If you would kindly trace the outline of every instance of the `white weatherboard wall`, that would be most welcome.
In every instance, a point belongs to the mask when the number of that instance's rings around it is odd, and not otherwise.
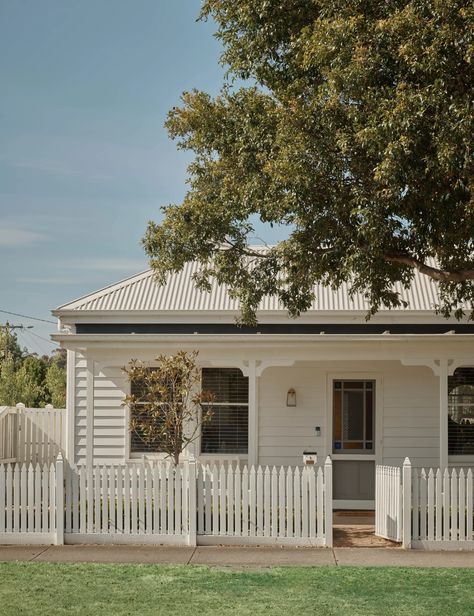
[[[74,390],[75,394],[73,398],[74,404],[74,457],[76,461],[85,461],[86,451],[86,436],[87,414],[87,363],[85,358],[77,351],[74,355],[74,372],[73,376],[74,382]]]
[[[439,462],[439,380],[428,367],[403,366],[399,361],[323,362],[300,361],[289,367],[268,367],[259,378],[259,407],[258,430],[259,463],[263,465],[296,465],[302,463],[302,452],[306,449],[316,449],[321,463],[331,451],[327,436],[331,425],[330,393],[330,378],[379,378],[381,382],[376,420],[382,442],[377,442],[379,464],[400,465],[408,455],[414,466],[437,466]],[[74,403],[75,407],[74,438],[76,463],[87,462],[87,442],[91,443],[92,463],[119,463],[128,459],[128,435],[126,411],[122,401],[128,389],[127,379],[121,368],[129,360],[124,356],[118,357],[114,366],[89,361],[76,352],[74,373],[75,385]],[[289,388],[296,389],[297,407],[286,407],[286,395]],[[315,426],[321,427],[321,438],[315,435]],[[88,364],[93,373],[88,376]]]
[[[259,463],[263,465],[297,465],[302,463],[302,454],[304,450],[317,450],[319,463],[324,461],[324,440],[326,432],[326,415],[324,407],[325,369],[319,364],[302,362],[290,367],[266,368],[259,380]],[[296,390],[297,407],[286,407],[287,392],[291,387]],[[321,426],[322,435],[319,439],[315,435],[315,426]]]
[[[377,409],[376,421],[381,429],[382,443],[376,443],[383,464],[401,464],[408,454],[415,465],[422,466],[436,465],[439,461],[439,380],[428,367],[405,367],[399,361],[384,361],[374,362],[365,361],[361,362],[298,362],[290,367],[267,368],[259,379],[259,463],[273,465],[290,465],[301,464],[303,449],[316,449],[320,461],[333,453],[328,448],[327,431],[331,429],[332,414],[330,407],[331,378],[380,378],[382,390],[378,396],[381,403]],[[286,407],[286,395],[289,388],[295,388],[297,399],[297,407]],[[315,437],[315,426],[321,427],[321,437]]]
[[[75,395],[74,399],[75,407],[75,463],[86,463],[88,451],[88,443],[92,443],[92,460],[93,464],[104,463],[123,462],[126,458],[128,443],[128,436],[126,428],[126,412],[122,404],[127,388],[127,381],[120,366],[106,367],[102,368],[95,362],[89,362],[80,354],[76,352],[75,373]],[[88,377],[88,362],[91,373]]]
[[[407,367],[393,361],[384,376],[383,442],[383,457],[382,464],[387,465],[401,465],[405,457],[410,457],[414,466],[439,466],[439,378],[435,376],[430,368],[424,367]]]

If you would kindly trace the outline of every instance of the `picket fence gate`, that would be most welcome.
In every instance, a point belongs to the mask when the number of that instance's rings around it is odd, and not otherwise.
[[[469,468],[433,469],[413,468],[407,457],[402,467],[376,466],[376,534],[402,543],[405,548],[474,550],[473,518],[474,514],[473,487],[473,470]]]
[[[376,467],[376,481],[375,485],[376,495],[375,524],[375,534],[384,538],[399,542],[402,540],[402,500],[401,477],[401,468],[380,465]]]
[[[332,545],[332,466],[329,458],[323,468],[248,468],[202,465],[191,459],[176,467],[167,462],[69,467],[59,454],[55,465],[0,464],[0,543],[128,543],[183,544],[190,545],[220,543],[237,544],[255,544]]]

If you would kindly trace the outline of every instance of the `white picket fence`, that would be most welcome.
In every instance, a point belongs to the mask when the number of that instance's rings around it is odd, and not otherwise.
[[[407,457],[402,468],[396,467],[378,466],[376,470],[376,534],[402,543],[404,548],[443,549],[474,549],[473,519],[474,513],[473,488],[473,469],[454,468],[442,470],[436,469],[413,468]]]
[[[257,544],[270,543],[309,545],[332,545],[332,462],[328,460],[324,468],[305,467],[301,470],[297,467],[259,468],[220,467],[199,465],[197,475],[198,528],[199,544],[230,543],[240,544],[244,542]]]
[[[472,469],[446,469],[443,474],[440,469],[427,469],[414,469],[412,476],[412,546],[439,549],[444,548],[453,549],[457,548],[474,549],[473,520],[473,474]]]
[[[57,476],[57,467],[62,468],[62,461],[55,464],[34,465],[28,464],[0,464],[0,544],[14,544],[18,543],[35,544],[56,543],[57,539],[56,501],[57,497],[62,498],[61,489],[57,490],[57,479],[61,480],[61,475]]]
[[[190,543],[191,520],[189,507],[192,500],[192,488],[195,484],[196,463],[187,463],[177,467],[166,463],[138,464],[115,466],[105,465],[90,467],[69,468],[66,472],[65,498],[65,539],[67,543],[148,543]]]
[[[14,407],[0,407],[0,462],[12,462],[40,464],[51,463],[57,458],[59,452],[64,450],[65,434],[65,409],[55,409],[50,406],[43,408],[27,408],[23,404],[19,404]]]
[[[229,465],[208,467],[189,460],[177,467],[165,462],[69,467],[59,455],[55,465],[3,464],[0,469],[0,520],[0,543],[167,543],[192,545],[203,544],[257,544],[332,545],[332,466],[329,458],[323,468],[242,468]]]

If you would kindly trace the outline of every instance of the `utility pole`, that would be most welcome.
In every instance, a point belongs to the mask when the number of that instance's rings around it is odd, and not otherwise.
[[[26,329],[30,329],[34,326],[14,325],[11,324],[7,321],[5,325],[1,325],[0,328],[5,331],[4,352],[4,361],[8,360],[9,356],[9,351],[10,335],[12,331]]]

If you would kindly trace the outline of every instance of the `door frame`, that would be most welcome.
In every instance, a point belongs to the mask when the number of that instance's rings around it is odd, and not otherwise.
[[[346,371],[330,372],[326,373],[326,443],[325,441],[326,450],[333,461],[343,460],[374,461],[374,475],[376,466],[382,463],[383,457],[383,375],[379,372]],[[375,381],[375,411],[374,415],[375,429],[374,440],[375,450],[375,454],[333,454],[333,382],[336,380],[370,380]],[[365,509],[370,510],[375,509],[375,500],[333,500],[333,509]]]

